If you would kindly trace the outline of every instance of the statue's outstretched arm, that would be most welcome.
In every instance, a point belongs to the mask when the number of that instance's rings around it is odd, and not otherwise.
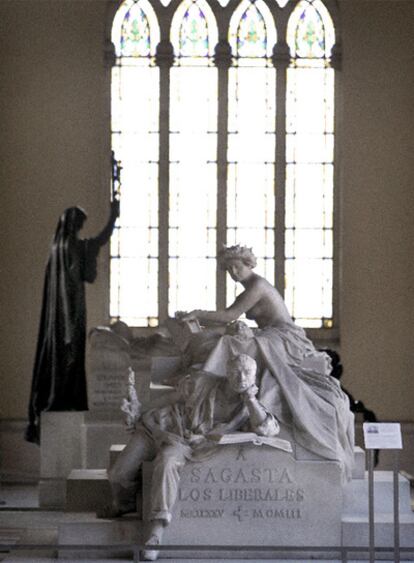
[[[95,237],[94,236],[94,240],[100,247],[106,244],[110,238],[112,234],[116,220],[119,215],[119,200],[115,199],[111,202],[110,214],[109,218],[107,223],[101,232]]]

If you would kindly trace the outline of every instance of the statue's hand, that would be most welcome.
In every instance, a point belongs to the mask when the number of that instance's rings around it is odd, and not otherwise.
[[[190,445],[197,445],[201,443],[206,439],[204,435],[200,434],[198,434],[190,433],[187,438],[188,441]]]
[[[258,392],[258,388],[254,383],[253,385],[249,387],[240,394],[241,396],[245,401],[250,399],[255,398]]]

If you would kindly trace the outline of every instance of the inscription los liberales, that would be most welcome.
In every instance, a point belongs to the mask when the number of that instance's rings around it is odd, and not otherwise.
[[[302,519],[302,514],[299,506],[305,499],[305,493],[303,489],[298,487],[289,468],[285,467],[278,468],[274,467],[210,467],[196,464],[191,470],[188,481],[194,486],[179,490],[178,500],[182,502],[192,502],[197,503],[197,508],[180,508],[180,518],[202,518],[213,519],[222,518],[225,514],[225,509],[221,507],[200,507],[200,503],[219,502],[266,502],[279,503],[277,507],[266,508],[262,506],[258,507],[239,505],[236,509],[232,508],[230,512],[240,522],[249,518],[257,519],[270,518],[293,519]],[[287,506],[282,505],[287,502]]]

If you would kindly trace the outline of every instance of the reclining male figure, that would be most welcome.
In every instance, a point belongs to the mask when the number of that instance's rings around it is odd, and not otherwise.
[[[218,377],[203,373],[186,376],[179,387],[179,399],[167,406],[150,410],[145,413],[139,426],[109,472],[109,476],[113,497],[112,515],[116,516],[135,511],[136,494],[138,485],[138,471],[143,461],[154,460],[151,489],[150,527],[146,543],[151,546],[160,545],[164,528],[169,524],[173,507],[177,496],[181,470],[187,462],[193,459],[207,447],[211,448],[213,443],[207,438],[215,434],[223,434],[239,430],[253,431],[262,436],[276,436],[279,431],[279,425],[273,415],[269,413],[257,399],[256,373],[257,369],[255,359],[242,353],[230,360],[227,365],[227,377]],[[148,550],[143,553],[143,557],[148,560],[155,560],[159,554],[157,550]]]

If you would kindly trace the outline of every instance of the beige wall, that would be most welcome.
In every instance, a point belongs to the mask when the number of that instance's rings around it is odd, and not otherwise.
[[[3,418],[25,417],[38,325],[44,269],[49,243],[59,215],[65,207],[76,204],[83,206],[90,214],[86,235],[95,233],[107,218],[108,112],[107,71],[102,57],[107,4],[105,0],[0,0],[0,145],[2,200],[0,208],[3,236],[1,242],[1,378],[0,411]],[[410,0],[342,0],[343,43],[342,100],[343,136],[341,144],[342,210],[342,237],[341,346],[345,368],[345,384],[384,419],[412,420],[414,416],[413,355],[412,327],[414,306],[413,277],[413,168],[412,163],[414,132],[410,126],[413,119],[414,42],[411,28],[414,15],[414,3]],[[105,259],[102,255],[99,279],[88,291],[88,313],[90,325],[104,322],[106,313],[106,283]]]
[[[109,174],[108,144],[108,124],[104,117],[107,110],[105,92],[105,71],[103,53],[106,1],[28,0],[1,0],[0,5],[0,96],[1,118],[0,132],[1,184],[2,188],[1,221],[3,232],[1,247],[2,290],[1,297],[2,326],[1,345],[1,412],[3,417],[22,417],[26,412],[39,318],[43,279],[49,244],[60,213],[68,206],[81,204],[90,214],[85,235],[94,234],[105,221],[108,208],[105,174]],[[101,267],[99,279],[88,292],[91,296],[88,309],[89,319],[92,325],[103,321],[105,312],[104,276]]]
[[[346,383],[356,396],[372,406],[381,418],[407,420],[414,419],[414,293],[413,289],[414,223],[414,174],[413,159],[414,137],[414,38],[411,25],[414,14],[414,1],[343,0],[341,4],[343,25],[343,130],[341,172],[342,176],[342,314],[341,347],[346,374]]]

